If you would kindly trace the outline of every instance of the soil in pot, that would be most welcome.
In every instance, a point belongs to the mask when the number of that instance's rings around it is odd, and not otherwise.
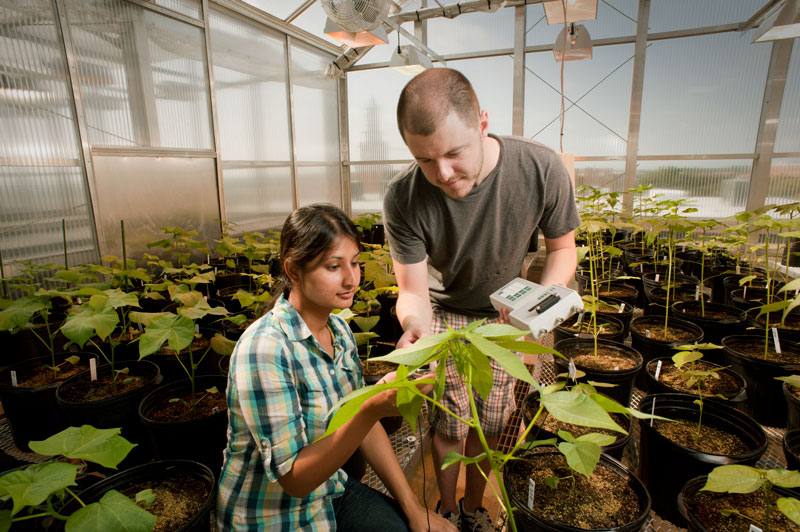
[[[712,343],[719,345],[725,336],[740,333],[746,327],[746,319],[744,311],[733,306],[714,303],[706,303],[702,304],[698,301],[690,301],[688,302],[677,302],[672,305],[671,316],[693,322],[703,330],[705,342]],[[706,360],[716,363],[722,363],[722,352],[718,350],[713,350],[704,354]]]
[[[659,358],[650,361],[646,367],[648,378],[648,389],[653,393],[667,393],[674,392],[698,395],[697,382],[691,386],[686,385],[689,377],[683,376],[685,372],[690,369],[690,365],[686,365],[681,368],[677,368],[671,358]],[[733,407],[736,401],[730,402],[745,391],[746,385],[743,378],[732,371],[716,364],[711,363],[699,359],[695,364],[695,371],[704,371],[715,370],[719,379],[711,377],[703,379],[699,384],[704,400],[720,400],[716,395],[721,395],[726,398]],[[661,361],[661,368],[659,372],[659,378],[655,380],[655,375],[658,365]]]
[[[620,320],[623,324],[623,331],[622,335],[623,339],[628,338],[630,322],[633,316],[634,310],[634,305],[625,301],[614,297],[602,296],[600,299],[601,302],[596,312],[600,315],[608,315]]]
[[[622,300],[631,305],[632,306],[636,306],[639,301],[640,293],[639,289],[631,284],[624,283],[620,281],[614,281],[610,282],[603,282],[598,287],[598,296],[602,298],[611,297]]]
[[[195,394],[197,401],[194,407],[190,407],[192,398],[190,390],[186,390],[168,397],[163,398],[160,402],[153,404],[148,416],[151,420],[168,423],[173,423],[191,421],[206,418],[221,411],[227,410],[227,404],[224,390],[220,390],[216,393],[208,393],[202,389],[198,389]]]
[[[217,331],[205,330],[202,336],[195,335],[191,345],[185,349],[176,357],[175,352],[167,347],[163,347],[148,357],[148,360],[155,362],[160,368],[164,383],[174,382],[188,377],[185,368],[190,368],[190,351],[195,364],[203,357],[195,372],[196,375],[209,374],[215,373],[218,368],[218,356],[210,347],[211,337]],[[177,358],[180,357],[180,363]]]
[[[633,320],[631,326],[632,331],[638,333],[641,337],[656,341],[672,343],[676,346],[686,342],[692,343],[697,339],[697,332],[692,329],[688,329],[675,323],[677,320],[669,320],[666,330],[663,325],[664,319],[658,319],[655,321],[641,321]]]
[[[601,461],[588,479],[580,473],[573,473],[560,453],[542,453],[533,460],[525,459],[515,461],[514,474],[508,475],[507,486],[509,496],[518,501],[528,501],[529,479],[534,480],[536,487],[532,513],[542,519],[584,530],[610,530],[627,525],[641,517],[645,504],[631,486],[631,481]],[[554,489],[549,487],[546,480],[551,477],[562,478]]]
[[[86,378],[73,382],[69,387],[63,387],[59,393],[62,399],[73,402],[87,403],[98,401],[133,391],[147,385],[153,379],[147,376],[131,375],[118,375],[115,384],[111,377],[110,371],[98,372],[98,380],[93,383],[87,373]]]
[[[749,450],[744,441],[735,434],[706,425],[701,425],[699,435],[697,439],[697,420],[684,419],[672,417],[670,421],[655,420],[652,425],[658,433],[675,443],[686,448],[696,450],[704,453],[726,455],[739,455]]]
[[[120,492],[135,501],[136,493],[146,489],[151,489],[156,497],[153,503],[147,506],[140,502],[139,506],[158,517],[153,532],[175,532],[193,519],[201,510],[210,492],[210,487],[207,482],[187,473],[179,473],[170,477],[154,480],[145,480],[127,487]]]
[[[581,321],[577,322],[579,315],[574,315],[566,320],[553,331],[555,343],[570,338],[575,338],[579,337],[584,338],[594,336],[594,327],[591,322],[591,316],[587,312]],[[597,314],[596,317],[598,339],[602,339],[621,342],[624,329],[622,322],[613,316]]]

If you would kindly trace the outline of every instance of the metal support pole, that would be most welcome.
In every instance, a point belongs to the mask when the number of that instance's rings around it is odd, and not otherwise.
[[[526,21],[526,12],[527,8],[523,5],[514,8],[515,12],[514,33],[513,78],[512,130],[512,134],[518,136],[524,136],[524,111],[525,89],[525,57]]]

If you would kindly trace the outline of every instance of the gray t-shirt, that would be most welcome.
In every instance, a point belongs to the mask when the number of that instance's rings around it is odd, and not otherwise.
[[[452,312],[476,316],[497,316],[489,300],[489,295],[519,275],[533,232],[538,226],[546,238],[557,238],[576,228],[580,222],[570,178],[558,155],[548,147],[522,137],[499,137],[491,135],[500,142],[500,156],[496,166],[484,181],[462,199],[452,199],[427,181],[416,162],[390,180],[384,199],[383,214],[386,233],[393,259],[401,264],[416,264],[428,257],[429,275],[429,290],[432,304]]]

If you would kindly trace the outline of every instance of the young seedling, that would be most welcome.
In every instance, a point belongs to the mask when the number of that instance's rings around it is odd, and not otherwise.
[[[703,390],[703,383],[708,379],[720,379],[718,372],[725,368],[712,368],[704,370],[698,369],[695,363],[703,358],[703,354],[699,349],[720,349],[723,347],[712,344],[693,344],[675,347],[679,352],[671,357],[677,369],[680,369],[687,365],[689,366],[681,375],[689,388],[696,387],[698,398],[693,401],[699,407],[699,413],[696,431],[692,436],[696,443],[699,440],[701,432],[704,403]],[[717,398],[728,399],[720,394],[716,394]]]

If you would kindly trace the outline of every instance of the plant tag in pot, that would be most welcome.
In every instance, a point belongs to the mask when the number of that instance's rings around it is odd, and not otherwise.
[[[700,298],[700,287],[701,286],[697,285],[695,291],[695,300],[699,300]]]
[[[200,331],[199,324],[195,324],[195,334],[200,334]]]
[[[582,321],[584,316],[584,312],[580,312],[579,311],[578,316],[575,322],[575,325],[579,325]]]
[[[16,371],[11,371],[10,373],[11,379],[11,383],[13,387],[19,386],[18,385]]]
[[[736,273],[738,276],[741,272],[740,270],[740,266],[738,263],[736,266]]]
[[[650,338],[650,330],[648,329],[646,329],[645,332],[647,338]]]
[[[659,282],[660,280],[660,274],[656,273],[655,276],[655,282]]]
[[[624,303],[623,303],[619,305],[618,313],[620,314],[624,312]]]
[[[746,299],[747,286],[744,286],[743,289],[743,299]]]
[[[569,361],[568,368],[568,375],[570,380],[575,381],[576,379],[577,369],[575,364],[574,359],[571,358]]]
[[[96,358],[90,358],[89,362],[90,364],[90,373],[91,381],[94,382],[98,379],[97,378]]]
[[[762,532],[762,529],[756,526],[751,524],[748,532]]]
[[[660,359],[657,363],[657,365],[654,376],[654,378],[657,382],[659,380],[660,372],[662,368],[662,362]]]
[[[535,483],[533,479],[529,477],[529,483],[528,496],[527,503],[530,510],[533,510],[535,491]]]
[[[772,330],[772,334],[775,347],[776,353],[781,354],[781,348],[780,341],[777,328],[773,326]]]

